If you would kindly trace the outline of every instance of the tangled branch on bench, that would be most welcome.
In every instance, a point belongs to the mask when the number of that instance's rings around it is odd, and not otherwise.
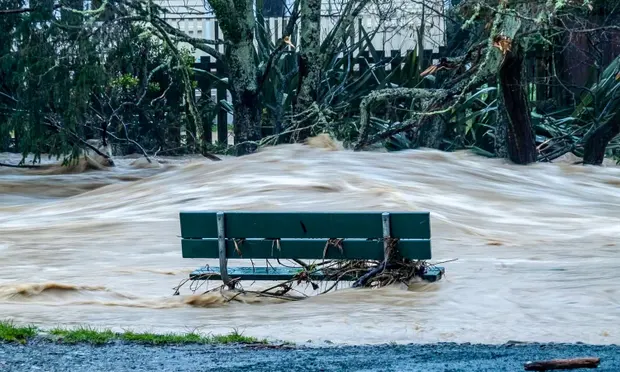
[[[431,266],[425,261],[431,258],[430,233],[430,215],[426,212],[406,212],[388,213],[366,212],[336,213],[200,212],[181,212],[182,247],[184,258],[217,258],[221,262],[219,267],[206,266],[191,273],[189,281],[223,280],[223,284],[206,292],[228,289],[238,292],[231,299],[235,299],[240,293],[252,293],[262,296],[295,299],[306,298],[306,294],[296,288],[303,285],[322,295],[333,290],[342,282],[353,282],[352,287],[381,287],[399,283],[409,284],[413,280],[437,281],[443,276],[444,268]],[[276,281],[275,285],[259,291],[245,291],[240,283],[245,281]],[[246,259],[253,263],[251,267],[228,267],[228,259]],[[255,266],[254,259],[266,259],[265,266]],[[269,260],[275,260],[279,266],[274,266]],[[292,265],[284,264],[285,260],[292,261]],[[186,281],[174,290],[177,295],[179,289]],[[325,238],[325,236],[341,236],[338,238]]]
[[[214,287],[199,292],[203,294],[220,292],[227,302],[236,299],[239,294],[251,294],[261,297],[275,297],[287,300],[300,300],[308,297],[308,295],[296,289],[296,287],[310,287],[319,294],[325,294],[334,290],[344,281],[353,281],[352,288],[378,288],[398,284],[408,285],[416,281],[421,281],[425,278],[434,281],[430,276],[439,276],[443,274],[443,268],[435,268],[423,261],[405,260],[386,263],[382,261],[365,261],[355,260],[347,261],[331,260],[315,263],[302,263],[309,268],[294,268],[300,270],[294,273],[289,270],[290,276],[286,279],[281,279],[274,285],[262,290],[248,290],[243,287],[241,277],[236,277],[230,270],[233,295],[230,297],[223,291],[231,289],[225,284],[220,284]],[[194,293],[198,293],[208,280],[221,280],[220,276],[208,266],[198,270],[211,271],[199,274],[191,279],[184,279],[179,286],[174,288],[176,295],[185,284],[190,283],[189,289]],[[282,275],[282,271],[278,271],[278,275]]]

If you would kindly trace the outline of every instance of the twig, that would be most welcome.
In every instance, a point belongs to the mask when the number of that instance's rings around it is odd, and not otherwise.
[[[349,274],[353,272],[359,271],[359,269],[353,269],[346,271],[340,275],[338,277],[335,281],[335,283],[327,289],[320,294],[323,294],[327,293],[330,291],[338,285],[342,279],[344,277]]]
[[[98,150],[98,149],[80,137],[76,134],[52,122],[44,122],[44,125],[54,128],[59,132],[64,130],[66,132],[76,140],[86,147],[90,148],[90,149],[107,160],[111,160],[111,158],[107,155]],[[47,119],[48,121],[52,121],[53,119],[48,117]]]
[[[310,270],[310,266],[298,259],[293,259],[291,260],[303,267],[306,271]]]
[[[0,166],[8,167],[13,168],[41,168],[41,166],[39,165],[34,165],[20,164],[16,164],[18,165],[5,163],[0,162]]]

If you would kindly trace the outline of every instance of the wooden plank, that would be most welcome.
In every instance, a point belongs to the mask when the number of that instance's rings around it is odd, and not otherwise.
[[[228,267],[228,274],[232,279],[264,281],[283,281],[293,278],[297,273],[301,271],[301,267]],[[190,280],[221,280],[219,267],[209,267],[195,270],[189,275]],[[440,280],[445,270],[441,267],[432,267],[423,275],[422,279],[426,281],[433,282]],[[328,277],[321,271],[315,271],[310,278],[316,280],[333,279]],[[354,281],[358,279],[359,275],[350,274],[341,278],[344,281]]]
[[[382,227],[381,212],[226,212],[225,220],[226,228],[226,237],[231,238],[382,238]],[[430,212],[390,212],[391,220],[391,234],[393,238],[408,239],[430,239]],[[206,212],[180,212],[181,232],[183,238],[213,238],[217,236],[215,217],[215,211]]]
[[[264,258],[307,259],[322,259],[327,241],[322,239],[281,239],[279,251],[274,240],[248,239],[236,247],[233,241],[229,239],[226,244],[226,254],[229,259],[260,259]],[[383,249],[383,244],[382,240],[349,239],[342,242],[342,253],[338,248],[330,246],[325,254],[325,259],[346,259],[383,260],[384,256]],[[218,258],[218,239],[182,239],[182,258]],[[401,240],[398,244],[398,249],[403,257],[412,259],[425,260],[431,259],[431,240],[415,240]]]
[[[185,212],[180,212],[180,220],[181,236],[184,238],[214,238],[218,236],[217,231],[217,225],[216,212],[203,213]]]
[[[553,360],[541,361],[529,362],[524,365],[524,369],[527,371],[540,371],[557,370],[559,369],[564,370],[575,369],[588,368],[593,369],[598,367],[600,363],[600,358],[577,358],[573,359],[557,359]]]

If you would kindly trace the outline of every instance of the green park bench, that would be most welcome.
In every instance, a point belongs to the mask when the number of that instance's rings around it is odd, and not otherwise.
[[[236,211],[228,212],[202,211],[180,212],[182,258],[219,259],[219,267],[207,267],[198,269],[190,273],[190,280],[216,279],[228,284],[230,280],[277,281],[290,279],[300,272],[301,267],[264,266],[228,267],[228,259],[256,260],[260,259],[319,260],[376,260],[383,261],[389,248],[386,241],[394,241],[401,257],[413,260],[431,260],[430,216],[428,212],[263,212]],[[443,267],[427,266],[419,277],[430,282],[440,280],[444,272]],[[311,278],[318,280],[325,279],[327,275],[319,270],[312,272]],[[356,280],[356,277],[348,277],[347,280]]]

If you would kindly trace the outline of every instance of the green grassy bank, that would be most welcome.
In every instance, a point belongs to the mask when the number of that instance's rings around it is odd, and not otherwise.
[[[34,326],[19,326],[10,321],[0,321],[0,342],[11,343],[26,343],[30,340],[41,339],[54,342],[71,344],[80,343],[97,344],[99,345],[114,341],[118,341],[154,345],[179,344],[267,344],[267,341],[243,335],[236,331],[223,335],[217,335],[205,336],[194,332],[183,334],[167,333],[169,334],[140,333],[129,331],[119,333],[106,329],[101,330],[89,327],[63,328],[56,328],[44,330]]]

